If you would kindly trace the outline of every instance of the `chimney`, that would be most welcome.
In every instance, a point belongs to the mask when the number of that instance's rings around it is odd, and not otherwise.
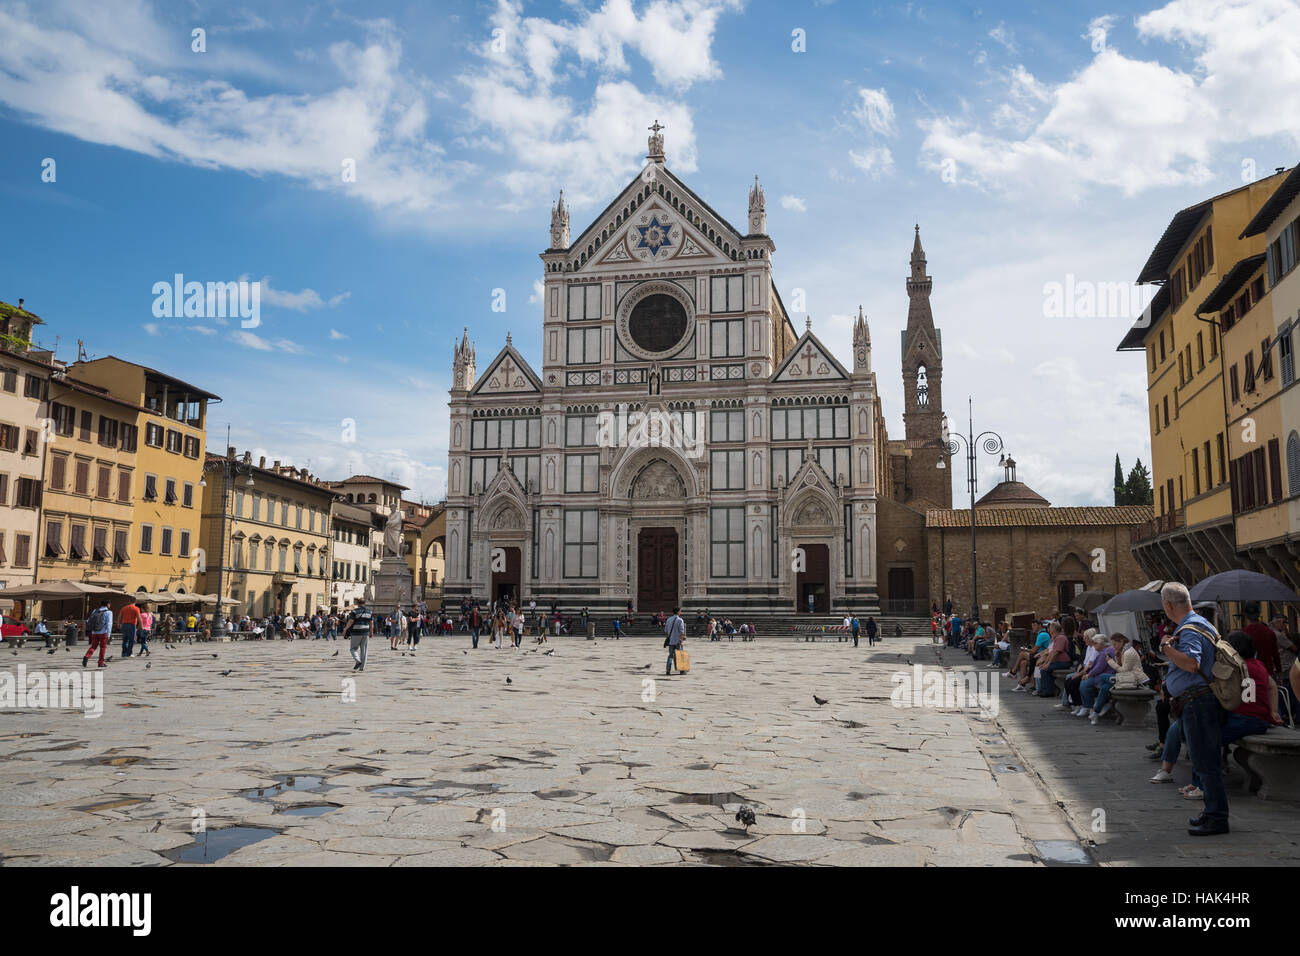
[[[259,468],[265,469],[266,465],[266,460],[265,456],[259,456]]]
[[[274,460],[274,470],[279,471],[281,467],[281,460]]]
[[[227,446],[227,457],[233,460],[236,458],[236,450],[235,446]]]
[[[1284,172],[1285,168],[1286,167],[1276,167],[1275,171],[1276,173],[1280,173]],[[20,298],[20,306],[22,300]]]
[[[21,296],[18,300],[18,308],[23,311],[24,300]]]

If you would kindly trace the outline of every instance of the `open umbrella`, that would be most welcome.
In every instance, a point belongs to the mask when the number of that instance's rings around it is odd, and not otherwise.
[[[1161,599],[1159,593],[1142,589],[1136,589],[1123,592],[1102,604],[1095,609],[1096,615],[1128,612],[1137,612],[1158,611],[1162,609]]]
[[[1086,613],[1091,613],[1106,602],[1115,596],[1113,593],[1099,590],[1089,590],[1076,594],[1070,606]]]
[[[123,595],[123,591],[71,580],[59,580],[6,588],[3,593],[7,597],[29,598],[33,600],[57,600],[81,597],[87,595]]]
[[[1289,602],[1300,602],[1300,596],[1288,587],[1275,579],[1260,573],[1237,569],[1213,575],[1203,580],[1190,589],[1192,601],[1241,602],[1252,601]]]

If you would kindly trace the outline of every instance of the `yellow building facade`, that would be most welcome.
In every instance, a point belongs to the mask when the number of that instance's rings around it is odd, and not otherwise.
[[[1243,237],[1263,239],[1264,252],[1242,259],[1206,303],[1206,311],[1216,315],[1223,331],[1228,400],[1230,477],[1237,546],[1246,567],[1269,574],[1300,588],[1300,390],[1295,387],[1294,335],[1300,321],[1300,168],[1296,166],[1242,231]]]
[[[108,389],[109,393],[139,408],[134,424],[135,476],[132,486],[133,506],[130,567],[127,577],[128,591],[164,591],[192,593],[198,587],[198,566],[195,551],[199,543],[207,403],[219,400],[218,396],[156,370],[111,356],[77,364],[68,371],[83,381]]]
[[[268,467],[264,457],[254,462],[250,453],[228,448],[226,456],[207,454],[200,539],[203,549],[202,590],[236,600],[230,614],[246,614],[260,618],[273,614],[305,616],[320,608],[328,609],[332,571],[331,507],[339,496],[326,484],[305,471],[275,462]]]
[[[1201,306],[1238,263],[1264,253],[1264,236],[1243,236],[1245,228],[1286,176],[1279,173],[1183,209],[1172,218],[1138,277],[1138,283],[1158,283],[1161,287],[1144,314],[1119,345],[1121,351],[1142,351],[1145,360],[1152,449],[1153,520],[1133,531],[1134,556],[1150,577],[1193,581],[1238,566],[1231,488],[1227,390],[1219,326],[1213,315],[1201,316]]]

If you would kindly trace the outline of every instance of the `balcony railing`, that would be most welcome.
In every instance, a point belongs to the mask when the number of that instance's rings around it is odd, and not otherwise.
[[[1133,544],[1153,538],[1185,526],[1185,512],[1183,508],[1179,508],[1130,528],[1130,542]]]

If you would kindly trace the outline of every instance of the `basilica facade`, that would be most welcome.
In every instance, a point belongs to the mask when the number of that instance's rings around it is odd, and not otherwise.
[[[773,282],[764,193],[756,178],[749,191],[746,229],[738,229],[666,167],[661,129],[655,124],[644,169],[575,239],[562,193],[553,208],[549,246],[541,255],[544,277],[540,362],[529,362],[511,342],[480,367],[467,330],[454,350],[449,433],[445,600],[514,598],[608,613],[632,604],[641,612],[702,607],[729,614],[879,609],[881,597],[877,510],[881,499],[910,494],[906,476],[914,445],[939,444],[939,342],[934,327],[903,341],[909,367],[908,441],[887,443],[873,369],[870,334],[861,308],[854,324],[852,355],[843,363],[816,337],[809,320],[797,329]],[[918,231],[908,294],[930,296]]]

